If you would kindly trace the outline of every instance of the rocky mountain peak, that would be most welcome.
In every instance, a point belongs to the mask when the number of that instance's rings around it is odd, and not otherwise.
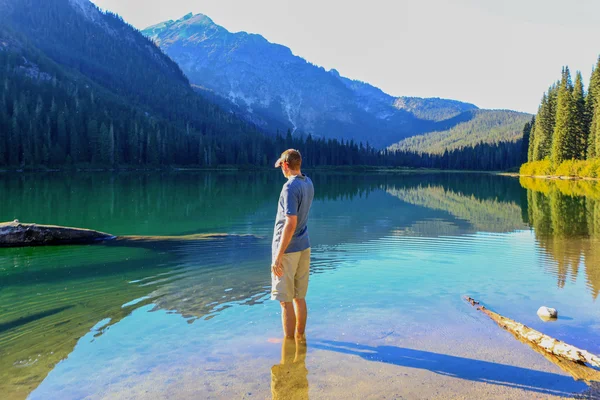
[[[444,126],[458,122],[451,119],[469,110],[478,109],[474,105],[453,100],[433,99],[399,98],[365,82],[346,78],[335,69],[326,70],[294,55],[288,47],[271,43],[261,35],[242,32],[230,32],[203,14],[189,14],[176,21],[171,21],[145,29],[143,33],[154,40],[164,52],[177,62],[192,84],[207,89],[252,116],[253,123],[261,117],[267,125],[275,121],[277,129],[282,127],[322,137],[352,139],[356,141],[367,141],[372,145],[383,147],[407,137],[439,129],[437,122],[449,120]]]
[[[226,34],[228,33],[225,29],[214,23],[212,19],[203,14],[194,14],[190,12],[178,20],[171,20],[159,23],[148,27],[143,30],[144,34],[154,40],[160,45],[162,41],[160,37],[162,33],[169,32],[173,33],[178,32],[169,40],[171,41],[183,38],[188,38],[193,37],[195,41],[206,39],[205,35],[213,36]]]
[[[188,25],[199,25],[214,26],[216,25],[211,18],[201,13],[197,14],[189,13],[176,22],[179,23],[184,23]]]
[[[97,22],[101,21],[101,16],[99,11],[97,7],[88,0],[68,0],[75,9],[88,19]]]

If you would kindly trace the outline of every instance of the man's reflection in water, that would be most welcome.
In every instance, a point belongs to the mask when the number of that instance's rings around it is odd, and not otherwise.
[[[273,400],[297,400],[308,399],[308,372],[305,363],[307,348],[306,340],[303,338],[284,338],[282,345],[281,363],[271,368],[271,388]]]

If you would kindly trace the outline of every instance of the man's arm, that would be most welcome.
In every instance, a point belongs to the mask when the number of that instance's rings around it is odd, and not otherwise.
[[[286,250],[291,241],[297,225],[297,215],[286,215],[286,220],[283,229],[281,241],[277,252],[276,257],[272,265],[272,270],[275,275],[279,277],[283,276],[283,271],[282,260]]]

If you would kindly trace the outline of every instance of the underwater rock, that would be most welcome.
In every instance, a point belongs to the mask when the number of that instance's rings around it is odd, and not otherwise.
[[[547,320],[556,319],[558,316],[557,310],[553,308],[545,307],[547,306],[543,306],[538,309],[537,314],[542,320]]]

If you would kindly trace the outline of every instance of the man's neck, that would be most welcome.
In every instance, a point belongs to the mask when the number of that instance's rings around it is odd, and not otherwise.
[[[293,177],[300,176],[302,175],[300,170],[296,171],[292,171],[290,170],[289,172],[288,179]]]

